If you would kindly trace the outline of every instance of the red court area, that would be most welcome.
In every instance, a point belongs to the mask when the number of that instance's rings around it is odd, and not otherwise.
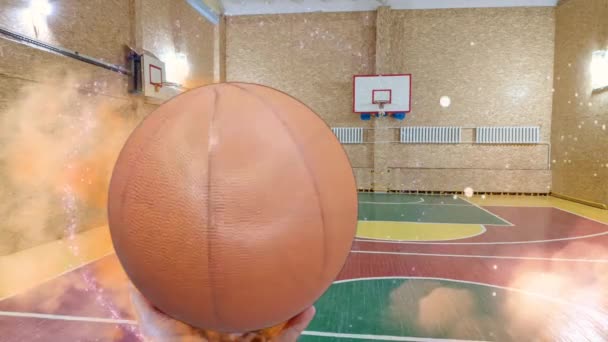
[[[338,280],[358,278],[393,277],[437,278],[485,284],[547,296],[567,302],[576,300],[576,289],[595,289],[596,301],[606,309],[608,304],[608,225],[555,208],[537,207],[484,207],[489,211],[512,223],[514,226],[486,226],[487,233],[471,238],[437,243],[389,242],[359,239],[354,243],[352,252]],[[0,329],[3,333],[0,340],[8,342],[27,341],[135,341],[140,339],[129,296],[129,283],[116,257],[112,254],[16,296],[0,301]]]

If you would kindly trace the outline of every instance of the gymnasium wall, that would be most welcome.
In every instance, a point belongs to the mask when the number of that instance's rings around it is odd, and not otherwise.
[[[548,192],[551,179],[549,167],[549,140],[551,128],[551,112],[554,35],[554,14],[552,8],[486,8],[482,9],[462,9],[379,11],[378,21],[389,25],[387,44],[390,56],[376,66],[381,73],[405,72],[413,74],[413,95],[412,112],[403,124],[409,126],[464,126],[464,142],[472,142],[475,134],[470,127],[485,126],[541,126],[541,139],[546,145],[523,146],[509,145],[490,146],[466,143],[455,145],[380,145],[376,153],[376,169],[381,169],[385,174],[375,173],[376,186],[392,189],[461,191],[470,185],[475,191],[492,192]],[[452,104],[447,108],[440,107],[439,100],[441,96],[449,96]],[[379,127],[394,126],[396,122],[384,120]],[[395,140],[397,131],[393,131],[388,140]]]
[[[214,53],[216,26],[210,23],[190,6],[185,0],[174,1],[158,0],[141,0],[141,11],[135,11],[142,16],[136,16],[136,20],[141,26],[143,31],[141,34],[142,48],[153,53],[164,61],[170,61],[180,54],[187,55],[189,67],[188,79],[176,80],[190,88],[214,82]]]
[[[3,219],[0,225],[0,256],[9,254],[106,224],[106,201],[107,185],[115,157],[129,133],[142,118],[157,107],[159,103],[128,94],[128,77],[108,70],[12,41],[0,36],[0,214]],[[84,2],[76,0],[52,1],[53,11],[49,16],[33,20],[28,9],[29,1],[0,0],[0,26],[48,43],[108,62],[126,67],[126,45],[140,49],[144,48],[156,54],[181,52],[187,55],[192,76],[185,80],[188,85],[198,85],[212,82],[214,75],[214,26],[205,20],[183,0],[176,1],[142,0],[93,0]]]
[[[298,98],[322,116],[330,126],[358,126],[371,127],[371,122],[361,122],[356,114],[352,114],[352,74],[373,74],[375,69],[376,27],[376,12],[351,12],[349,13],[322,13],[240,16],[230,16],[226,18],[226,76],[228,81],[238,81],[264,84],[284,91]],[[356,172],[373,168],[372,150],[374,145],[344,145]]]
[[[589,70],[592,53],[596,50],[608,49],[608,0],[570,0],[561,2],[556,11],[556,43],[553,115],[553,133],[552,137],[553,151],[553,191],[557,194],[608,205],[608,127],[608,91],[593,92],[591,85],[591,74]]]
[[[392,10],[382,6],[378,11],[358,13],[322,13],[227,17],[227,79],[261,83],[279,88],[297,97],[317,111],[332,126],[373,128],[366,133],[371,144],[345,146],[355,169],[359,188],[414,190],[461,191],[469,185],[476,191],[497,192],[546,192],[550,190],[549,150],[554,42],[554,10],[550,8],[463,9],[451,10]],[[398,140],[398,126],[440,125],[469,127],[484,126],[541,125],[543,145],[531,146],[427,145],[402,145],[388,142]],[[413,73],[413,111],[405,121],[386,120],[362,121],[352,113],[352,74]],[[444,95],[452,97],[452,105],[448,108],[439,107],[439,98]],[[473,141],[473,131],[465,128],[465,141]]]

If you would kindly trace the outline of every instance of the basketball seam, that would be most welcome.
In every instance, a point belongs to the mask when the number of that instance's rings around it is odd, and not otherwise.
[[[222,323],[215,295],[215,286],[216,282],[212,268],[215,267],[211,261],[213,253],[211,253],[213,239],[209,239],[212,234],[211,230],[213,229],[212,224],[214,224],[212,217],[213,213],[212,206],[211,182],[212,156],[211,139],[215,125],[214,124],[218,111],[219,98],[219,94],[216,88],[213,89],[214,95],[214,99],[213,110],[211,114],[208,132],[207,143],[207,197],[207,223],[205,231],[206,232],[207,248],[207,274],[209,281],[209,292],[213,315],[214,315],[219,325]]]
[[[321,218],[321,228],[323,241],[323,250],[322,265],[324,265],[322,276],[326,272],[325,268],[327,256],[328,255],[327,250],[328,249],[327,242],[325,224],[325,213],[323,209],[319,187],[313,172],[309,167],[306,158],[292,132],[284,120],[281,119],[277,113],[274,106],[255,93],[237,84],[229,84],[253,96],[261,102],[269,107],[271,112],[276,120],[284,127],[289,137],[296,148],[297,152],[304,162],[307,173],[312,181],[316,197],[317,195],[317,203]]]

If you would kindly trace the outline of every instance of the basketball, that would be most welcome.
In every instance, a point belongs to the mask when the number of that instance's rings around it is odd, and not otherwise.
[[[108,215],[112,241],[120,262],[136,288],[157,308],[171,317],[202,329],[237,333],[267,328],[285,322],[311,305],[327,290],[344,265],[355,235],[357,220],[357,192],[352,169],[344,149],[324,121],[305,105],[287,94],[265,86],[240,83],[224,83],[197,88],[173,98],[151,113],[130,135],[115,164],[109,190]]]

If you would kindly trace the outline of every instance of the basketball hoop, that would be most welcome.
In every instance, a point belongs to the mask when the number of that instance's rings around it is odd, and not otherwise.
[[[369,120],[373,117],[391,117],[398,120],[403,120],[406,114],[411,111],[410,103],[411,101],[411,75],[407,74],[395,74],[393,75],[355,75],[353,78],[353,112],[360,114],[362,120]]]

